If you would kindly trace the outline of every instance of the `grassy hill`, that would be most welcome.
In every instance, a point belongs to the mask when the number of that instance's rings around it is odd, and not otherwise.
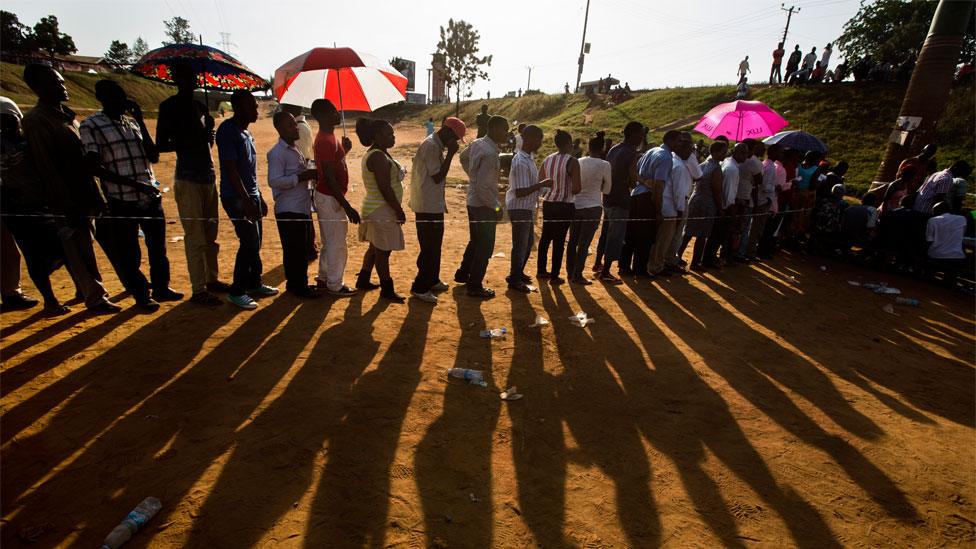
[[[832,161],[845,159],[852,165],[847,180],[854,189],[864,189],[875,176],[906,89],[903,84],[843,83],[800,88],[759,86],[753,87],[751,98],[765,102],[790,121],[789,129],[800,129],[818,136],[828,144]],[[651,135],[658,143],[665,130],[673,128],[690,131],[701,115],[718,103],[731,100],[735,90],[730,86],[666,89],[641,92],[631,99],[618,105],[609,105],[599,98],[593,100],[578,94],[538,95],[488,100],[491,113],[505,116],[510,120],[534,123],[550,131],[561,127],[580,137],[588,137],[598,130],[606,130],[615,141],[620,140],[623,126],[631,120],[637,120],[652,128]],[[939,162],[942,167],[957,159],[965,159],[976,166],[974,131],[976,124],[976,97],[973,86],[953,89],[948,107],[940,123],[936,140],[940,147]],[[454,105],[419,106],[402,104],[381,109],[377,115],[419,124],[430,116],[437,120],[454,113]],[[462,104],[461,118],[471,125],[484,101],[470,101]],[[542,152],[553,150],[550,139]]]

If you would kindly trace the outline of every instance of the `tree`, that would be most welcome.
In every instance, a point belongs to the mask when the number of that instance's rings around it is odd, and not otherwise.
[[[131,51],[133,61],[140,59],[143,56],[149,51],[149,47],[147,42],[140,37],[138,37],[133,44]]]
[[[132,63],[132,52],[126,43],[113,39],[108,50],[104,55],[105,60],[117,70],[120,70],[128,66]]]
[[[844,31],[836,43],[846,59],[853,61],[869,54],[877,62],[899,64],[910,56],[917,56],[926,37],[938,3],[927,0],[877,0],[870,3],[862,2],[858,12],[844,26]],[[971,24],[964,40],[962,59],[971,60],[976,52],[976,39]]]
[[[36,48],[45,52],[53,59],[55,55],[69,55],[75,53],[77,50],[72,38],[67,34],[60,32],[58,18],[52,14],[39,20],[34,26],[34,43]]]
[[[170,41],[163,41],[163,45],[169,45],[179,43],[191,43],[195,42],[193,33],[190,29],[189,21],[181,17],[176,16],[171,19],[163,22],[166,27],[165,33]]]
[[[15,14],[6,11],[0,10],[0,42],[2,42],[2,47],[0,50],[5,56],[9,55],[15,57],[29,54],[33,52],[35,48],[34,43],[34,35],[31,28],[20,23],[18,18]]]
[[[471,96],[470,89],[475,80],[487,78],[487,73],[480,67],[491,64],[492,56],[478,57],[480,36],[470,23],[460,20],[449,19],[447,28],[440,26],[440,36],[433,62],[436,69],[440,70],[448,87],[454,90],[456,98],[456,114],[460,113],[460,99],[463,92],[467,98]]]

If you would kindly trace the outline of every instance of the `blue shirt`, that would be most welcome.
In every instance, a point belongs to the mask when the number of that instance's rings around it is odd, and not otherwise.
[[[216,134],[216,142],[218,150],[218,156],[221,162],[229,161],[235,164],[245,190],[250,196],[259,197],[256,170],[257,157],[253,138],[249,131],[241,128],[231,118],[221,123]],[[220,175],[220,195],[222,199],[239,197],[235,183],[228,180],[223,169]]]
[[[662,181],[666,183],[670,181],[673,161],[672,151],[667,145],[663,145],[656,147],[646,152],[638,162],[637,170],[639,178],[644,179],[649,179]],[[650,189],[639,183],[632,192],[630,196],[636,196],[650,191]]]

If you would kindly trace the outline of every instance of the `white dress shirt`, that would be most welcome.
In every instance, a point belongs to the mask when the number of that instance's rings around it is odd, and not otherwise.
[[[673,157],[672,164],[672,174],[670,180],[665,183],[662,205],[662,215],[665,217],[675,217],[681,215],[684,211],[687,199],[691,192],[693,184],[693,180],[692,175],[685,161],[680,158],[677,154],[672,153]]]
[[[728,208],[735,203],[735,199],[737,194],[739,182],[739,164],[730,156],[723,161],[722,166],[723,181],[722,185],[723,195],[723,210]]]
[[[499,206],[498,199],[498,186],[500,174],[499,149],[496,143],[486,136],[475,140],[460,155],[461,166],[469,177],[469,186],[467,194],[467,207],[488,207],[497,210]]]

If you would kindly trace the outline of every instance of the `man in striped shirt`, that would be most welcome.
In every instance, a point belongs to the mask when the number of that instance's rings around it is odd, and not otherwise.
[[[526,294],[533,289],[527,284],[532,280],[523,272],[530,254],[534,239],[534,217],[540,190],[552,186],[552,179],[539,180],[539,173],[532,155],[542,145],[543,131],[535,125],[528,125],[522,131],[522,146],[513,158],[509,176],[509,185],[505,200],[507,212],[512,225],[511,273],[506,279],[509,288]]]
[[[581,189],[580,169],[578,159],[572,155],[574,144],[571,135],[563,130],[557,130],[554,141],[558,150],[543,161],[541,177],[552,180],[552,187],[544,194],[543,213],[543,227],[538,248],[537,267],[537,279],[550,279],[551,284],[559,284],[565,281],[559,276],[561,268],[566,239],[574,214],[574,197]],[[552,245],[552,259],[551,270],[547,270],[549,245]]]

